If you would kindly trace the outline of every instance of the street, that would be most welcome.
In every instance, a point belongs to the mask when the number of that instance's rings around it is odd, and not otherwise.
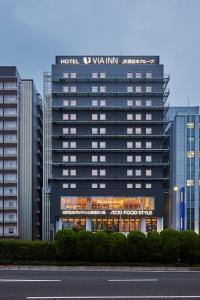
[[[136,271],[132,272],[122,271],[67,271],[61,270],[57,271],[51,270],[0,270],[0,300],[41,299],[200,299],[200,271],[182,271],[178,272],[152,271]]]

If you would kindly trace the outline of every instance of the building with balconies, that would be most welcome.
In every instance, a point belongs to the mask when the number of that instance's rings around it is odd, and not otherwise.
[[[93,231],[106,230],[118,231],[127,233],[133,230],[139,230],[143,232],[163,230],[164,214],[164,203],[169,183],[168,166],[168,154],[169,149],[167,142],[168,136],[164,132],[166,124],[164,119],[167,109],[165,104],[169,93],[166,87],[170,77],[164,75],[164,66],[160,64],[158,56],[70,56],[56,56],[56,63],[52,65],[52,177],[49,181],[51,196],[50,212],[51,210],[51,227],[55,231],[62,228],[70,228],[85,229]]]

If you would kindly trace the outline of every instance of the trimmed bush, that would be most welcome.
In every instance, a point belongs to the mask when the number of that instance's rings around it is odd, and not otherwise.
[[[161,248],[162,252],[162,256],[161,258],[162,262],[167,263],[174,263],[178,262],[180,250],[179,234],[178,231],[177,231],[173,229],[166,229],[160,233],[162,247]]]
[[[93,236],[92,232],[86,231],[79,231],[77,235],[77,241],[76,252],[76,256],[77,260],[84,261],[91,261],[92,259],[92,254],[93,240]]]
[[[118,262],[125,261],[126,259],[126,238],[124,234],[120,233],[112,233],[110,237],[110,243],[109,252],[110,260],[114,262]]]
[[[64,260],[68,261],[76,259],[76,251],[77,237],[78,233],[70,229],[62,229],[56,233],[55,240],[56,255],[60,260]]]
[[[179,231],[180,249],[180,258],[181,262],[186,263],[196,263],[199,261],[200,249],[200,241],[199,237],[195,232],[191,231],[181,231],[180,233]]]
[[[109,236],[111,235],[104,232],[97,232],[93,234],[93,260],[97,262],[104,262],[109,260],[109,240],[110,242]]]
[[[147,258],[149,262],[158,263],[160,263],[161,262],[162,252],[161,253],[162,248],[160,234],[156,232],[148,232],[147,235]]]
[[[127,237],[127,257],[130,262],[144,262],[146,258],[147,244],[147,239],[144,233],[137,231],[132,231],[134,232],[130,232]]]

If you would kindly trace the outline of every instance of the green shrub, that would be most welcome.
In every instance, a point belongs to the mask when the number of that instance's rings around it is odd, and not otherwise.
[[[124,234],[120,233],[112,233],[110,237],[110,243],[109,252],[110,260],[114,262],[126,261],[126,238]]]
[[[181,262],[188,263],[196,263],[199,261],[200,247],[200,241],[199,237],[195,232],[191,231],[181,231],[180,233],[179,231],[180,247],[180,256]]]
[[[110,239],[109,238],[109,234],[108,234],[104,232],[97,232],[93,234],[93,260],[97,262],[101,262],[108,261],[109,259],[109,243]]]
[[[153,262],[160,263],[161,261],[162,252],[161,239],[160,234],[156,232],[148,232],[147,235],[147,259],[149,262]]]
[[[130,232],[127,237],[127,257],[130,262],[141,262],[145,261],[146,257],[147,245],[147,239],[144,233],[137,231],[132,231],[134,232]]]
[[[69,229],[62,229],[57,232],[55,238],[55,243],[56,253],[57,257],[61,260],[66,260],[68,261],[76,259],[75,255],[76,253],[77,234],[78,233],[74,231]]]
[[[160,233],[162,249],[162,256],[161,258],[163,263],[175,263],[178,261],[180,252],[180,248],[179,235],[178,231],[177,231],[173,229],[166,229]]]
[[[76,256],[77,260],[84,261],[88,261],[92,260],[92,254],[93,240],[93,236],[92,232],[86,231],[79,231],[77,235],[77,241],[76,252]]]

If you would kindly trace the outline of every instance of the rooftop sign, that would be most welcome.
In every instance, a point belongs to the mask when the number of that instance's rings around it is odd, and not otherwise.
[[[56,56],[56,64],[78,65],[101,64],[110,64],[114,65],[119,64],[131,65],[144,64],[158,64],[159,62],[159,57],[157,56],[73,56]]]

